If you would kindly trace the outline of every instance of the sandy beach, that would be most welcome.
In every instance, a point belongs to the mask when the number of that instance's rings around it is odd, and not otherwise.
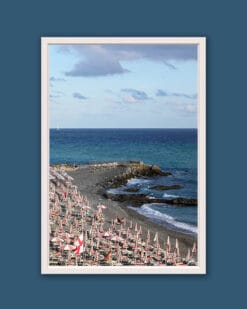
[[[49,180],[49,262],[51,266],[66,266],[115,265],[122,266],[126,265],[161,266],[197,266],[197,250],[196,239],[180,233],[173,232],[160,225],[155,224],[143,216],[128,208],[129,200],[114,201],[106,193],[109,188],[116,187],[135,177],[155,177],[159,175],[166,176],[170,175],[154,165],[149,165],[139,162],[115,163],[75,166],[58,165],[50,167]],[[133,197],[127,195],[133,203]],[[138,199],[138,194],[135,194],[134,199]],[[143,195],[139,194],[141,199],[143,199]]]
[[[74,179],[73,183],[77,186],[81,194],[87,198],[91,207],[96,210],[98,204],[103,204],[107,207],[104,211],[105,223],[106,227],[111,224],[111,223],[116,217],[125,218],[128,222],[132,221],[134,226],[137,222],[137,225],[142,227],[144,240],[149,229],[151,238],[152,240],[157,232],[158,232],[160,244],[163,246],[167,239],[168,235],[170,236],[171,244],[175,246],[175,240],[178,238],[181,256],[186,256],[188,249],[193,247],[193,243],[197,241],[194,237],[167,229],[163,226],[156,224],[145,217],[139,214],[135,211],[127,207],[126,204],[111,200],[104,197],[104,193],[106,189],[106,184],[110,182],[117,177],[125,173],[128,167],[114,164],[99,165],[82,165],[75,168],[71,167],[66,167],[66,172]]]

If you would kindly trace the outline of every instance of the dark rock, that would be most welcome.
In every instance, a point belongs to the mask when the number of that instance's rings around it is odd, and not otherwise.
[[[150,200],[150,197],[145,195],[146,194],[115,194],[107,192],[106,192],[102,195],[106,198],[109,199],[129,205],[129,204],[133,206],[138,207],[144,204],[153,203],[157,203],[174,205],[179,206],[197,206],[197,199],[181,198],[169,199],[171,200],[160,198],[151,198]]]
[[[157,177],[155,176],[166,176],[173,175],[169,172],[164,172],[156,165],[149,165],[145,164],[142,162],[130,162],[128,163],[122,163],[121,166],[126,168],[125,172],[122,173],[116,176],[112,180],[105,182],[104,187],[107,188],[115,188],[126,184],[129,179],[134,178]]]
[[[184,187],[181,185],[157,185],[152,187],[149,189],[158,190],[167,190],[180,189]]]
[[[164,200],[159,198],[155,198],[151,199],[147,196],[144,194],[114,194],[106,192],[105,191],[104,196],[108,199],[109,199],[127,204],[130,204],[137,207],[148,203],[164,203]]]
[[[191,206],[197,206],[197,199],[191,198],[175,198],[170,200],[166,199],[164,201],[165,203],[170,204],[176,205]]]
[[[128,188],[123,191],[130,192],[134,192],[135,193],[139,191],[139,189],[137,188]]]

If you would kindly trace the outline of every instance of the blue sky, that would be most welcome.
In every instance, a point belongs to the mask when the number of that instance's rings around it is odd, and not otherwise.
[[[116,45],[49,45],[49,97],[50,127],[72,128],[197,128],[197,45]]]

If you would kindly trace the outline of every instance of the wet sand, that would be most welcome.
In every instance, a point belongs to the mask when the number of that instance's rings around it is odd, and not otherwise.
[[[191,249],[196,239],[192,236],[173,231],[166,228],[151,221],[147,218],[128,208],[119,202],[110,200],[104,197],[103,195],[106,189],[106,183],[109,182],[116,177],[126,172],[126,166],[110,164],[106,164],[104,165],[84,165],[74,168],[70,167],[66,167],[66,172],[74,179],[73,183],[77,186],[82,195],[87,197],[91,207],[95,210],[98,204],[103,204],[108,207],[104,210],[105,224],[111,224],[111,220],[116,218],[116,216],[121,218],[125,217],[128,223],[132,220],[134,226],[136,222],[137,224],[142,226],[143,236],[144,240],[149,229],[152,240],[158,231],[161,248],[162,246],[163,248],[169,234],[171,240],[171,244],[174,245],[176,237],[179,240],[180,252],[185,257],[189,247]]]

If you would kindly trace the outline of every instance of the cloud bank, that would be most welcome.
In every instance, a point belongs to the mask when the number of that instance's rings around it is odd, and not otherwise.
[[[75,92],[74,94],[73,92],[73,97],[80,100],[85,100],[88,98],[86,97],[81,94],[77,92]]]
[[[73,54],[78,59],[71,69],[65,72],[65,75],[71,77],[90,77],[103,76],[126,73],[128,70],[124,68],[124,61],[130,61],[144,59],[151,61],[161,62],[172,70],[178,69],[169,61],[180,61],[197,60],[197,49],[196,45],[178,45],[174,44],[168,45],[163,44],[161,45],[123,45],[117,44],[115,45],[68,45],[59,47],[60,52]]]
[[[127,88],[125,88],[121,90],[123,92],[128,94],[128,97],[130,101],[135,102],[141,100],[146,100],[151,99],[146,93],[146,92],[135,89]]]
[[[190,99],[195,99],[197,98],[197,94],[193,94],[191,95],[184,93],[170,92],[169,94],[168,92],[161,89],[158,89],[156,93],[156,96],[173,97],[171,96],[176,97],[180,97]]]

